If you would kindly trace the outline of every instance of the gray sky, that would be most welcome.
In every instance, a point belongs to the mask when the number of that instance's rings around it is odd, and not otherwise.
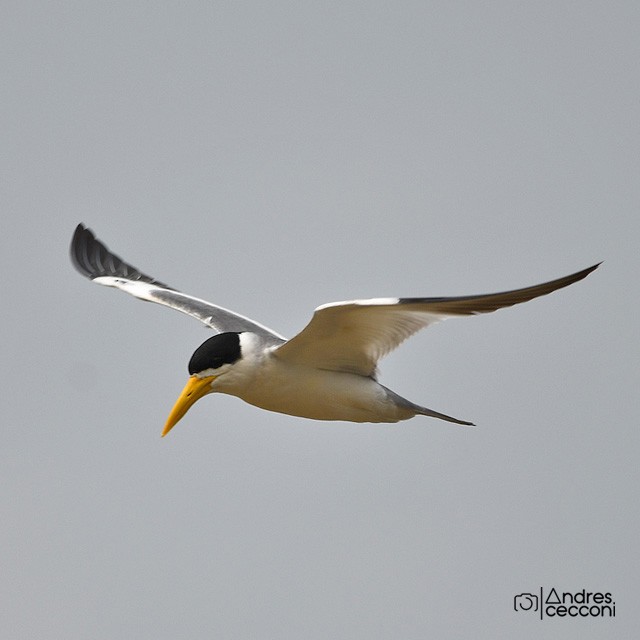
[[[640,8],[637,2],[246,2],[26,2],[4,4],[1,25],[2,316],[4,413],[1,457],[0,636],[10,638],[253,638],[258,639],[631,638],[640,626],[638,571],[638,269]],[[197,404],[165,440],[159,437],[167,414],[185,382],[190,353],[211,334],[187,317],[93,285],[76,274],[68,261],[68,242],[78,221],[86,222],[115,252],[170,285],[238,311],[292,336],[320,303],[357,297],[472,294],[530,285],[606,261],[584,281],[540,300],[482,317],[448,321],[418,335],[382,363],[382,383],[418,403],[478,423],[474,430],[420,417],[397,425],[324,424],[261,411],[234,398],[211,395]],[[541,588],[611,592],[617,604],[616,618],[538,620],[532,612],[513,611],[513,596]]]

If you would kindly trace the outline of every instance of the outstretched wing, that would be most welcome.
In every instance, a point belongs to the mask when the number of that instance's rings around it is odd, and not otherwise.
[[[338,302],[323,305],[317,308],[309,324],[296,336],[275,350],[274,354],[287,361],[322,369],[351,372],[367,376],[375,375],[377,361],[419,330],[448,317],[485,313],[524,302],[567,286],[584,278],[599,266],[598,264],[574,274],[545,283],[525,288],[499,293],[470,296],[431,298],[387,298]]]
[[[140,299],[164,305],[192,316],[218,332],[235,331],[250,331],[258,334],[273,345],[281,344],[285,339],[270,329],[250,319],[231,311],[203,300],[184,294],[143,273],[109,251],[107,247],[95,237],[91,230],[79,223],[74,233],[70,248],[71,259],[76,269],[83,275],[96,283],[120,289]]]

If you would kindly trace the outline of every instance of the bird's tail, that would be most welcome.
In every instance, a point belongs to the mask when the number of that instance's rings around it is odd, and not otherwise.
[[[475,424],[471,422],[458,419],[453,417],[421,406],[411,402],[385,387],[382,387],[386,390],[387,395],[395,404],[399,408],[407,410],[407,413],[403,419],[409,418],[415,415],[422,415],[436,418],[453,423],[466,426],[475,426]]]
[[[423,415],[436,418],[457,424],[467,426],[475,426],[475,424],[471,422],[458,419],[439,412],[434,411],[427,408],[416,405],[412,405],[418,415]]]

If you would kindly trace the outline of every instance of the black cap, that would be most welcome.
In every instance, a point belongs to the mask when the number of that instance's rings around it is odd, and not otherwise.
[[[196,374],[208,369],[216,369],[225,364],[231,364],[240,359],[241,355],[239,332],[224,332],[216,335],[208,339],[196,349],[189,362],[188,369],[190,375]]]

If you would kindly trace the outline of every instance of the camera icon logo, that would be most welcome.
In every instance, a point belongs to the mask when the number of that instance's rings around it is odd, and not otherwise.
[[[514,611],[538,611],[539,601],[538,596],[533,594],[527,593],[522,593],[514,597]]]

